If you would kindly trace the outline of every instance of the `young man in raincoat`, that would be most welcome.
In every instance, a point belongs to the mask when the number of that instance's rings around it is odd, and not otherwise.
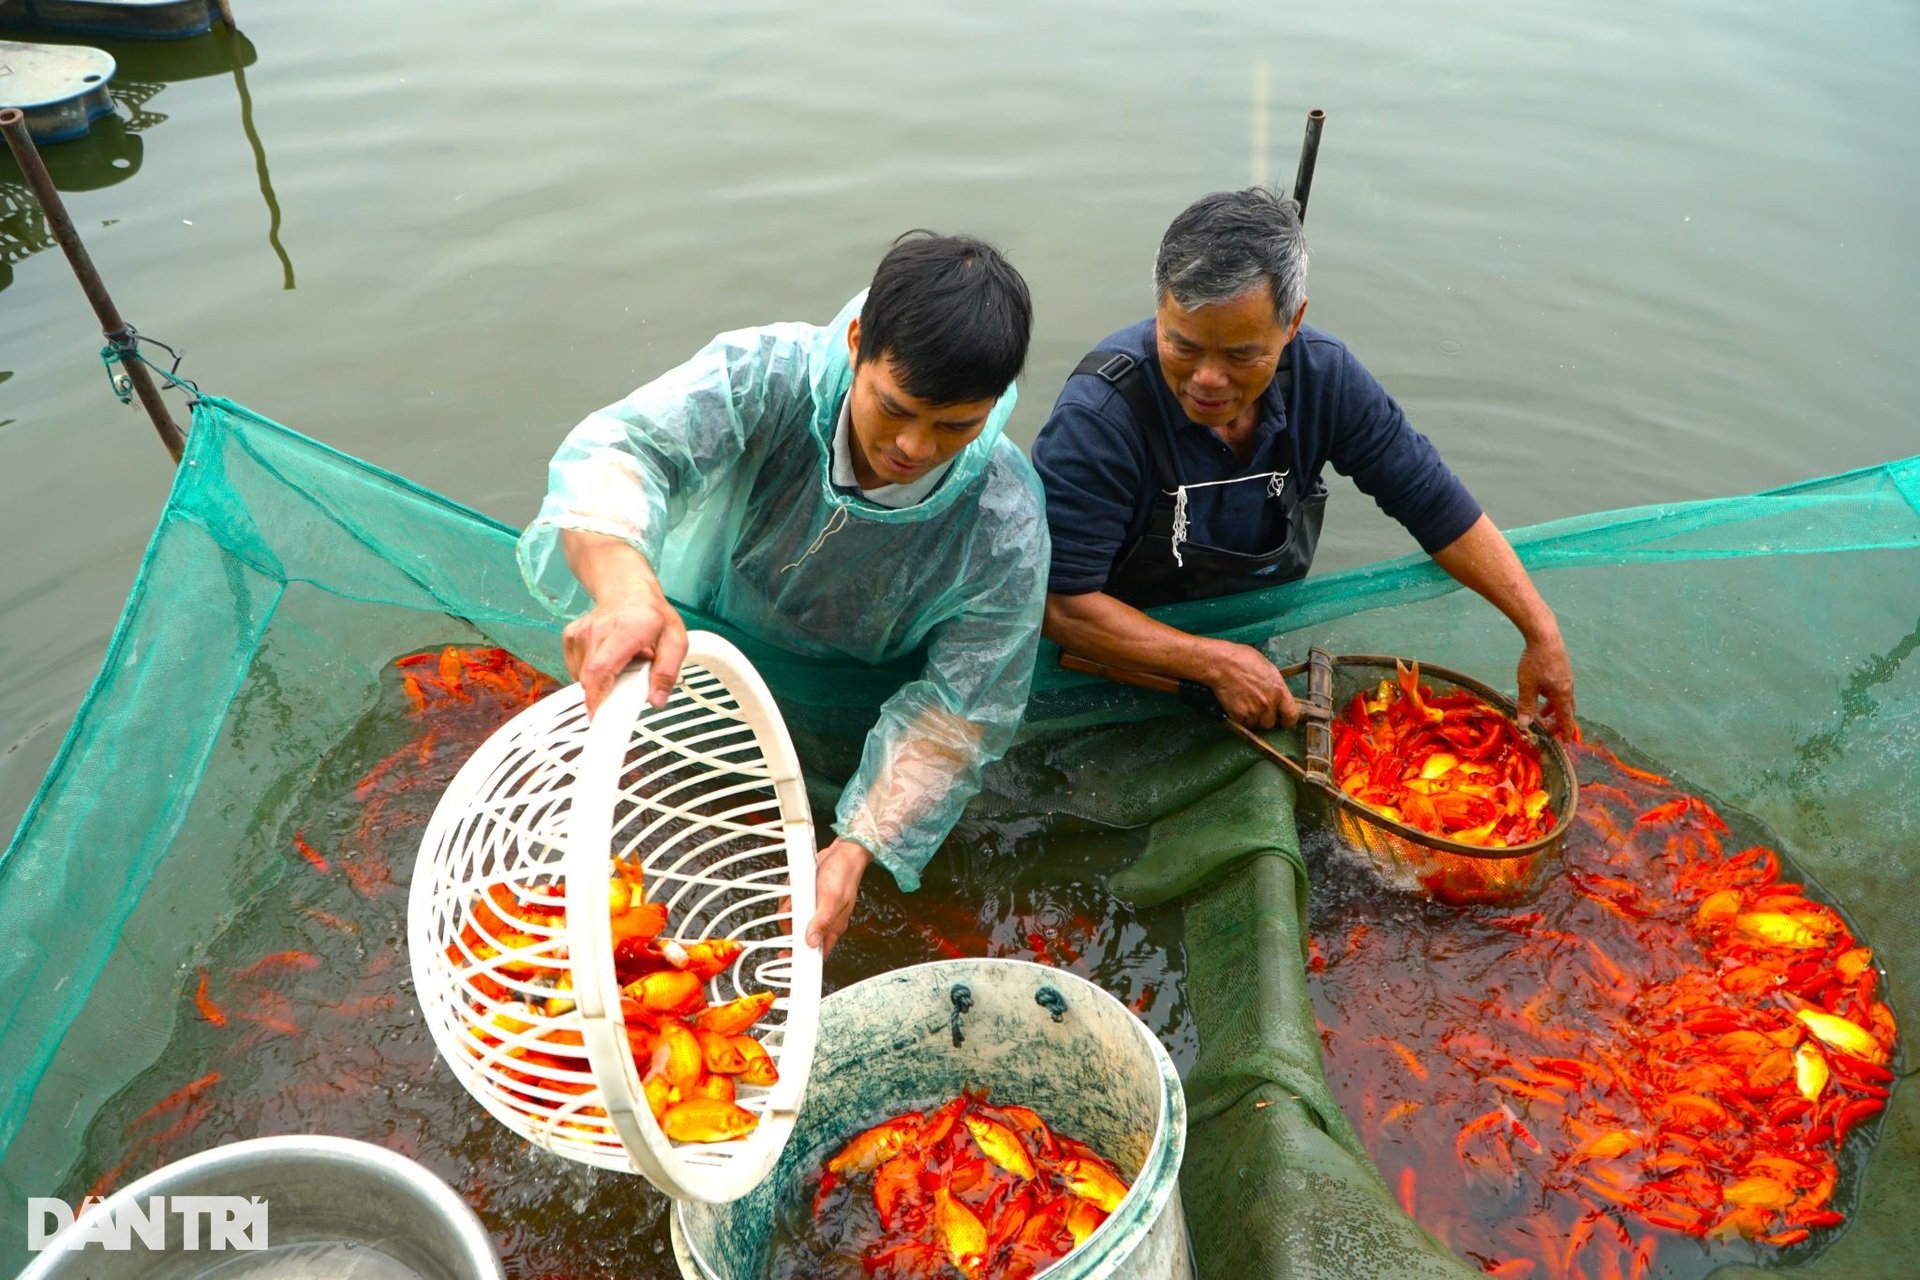
[[[817,856],[818,911],[805,930],[808,944],[829,949],[847,926],[865,868],[876,860],[908,891],[979,785],[981,769],[1008,749],[1025,708],[1044,605],[1049,543],[1038,479],[1018,448],[1002,437],[1031,335],[1031,302],[1023,279],[993,247],[977,239],[910,232],[882,259],[871,284],[826,327],[788,322],[720,334],[690,360],[579,423],[553,458],[545,503],[518,546],[527,585],[559,614],[580,614],[564,631],[565,658],[593,710],[627,666],[650,660],[652,702],[664,705],[686,651],[686,630],[672,599],[799,655],[880,663],[925,649],[922,672],[886,700],[836,810],[836,836]]]

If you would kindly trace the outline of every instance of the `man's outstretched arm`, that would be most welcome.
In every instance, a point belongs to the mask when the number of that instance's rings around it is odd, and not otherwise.
[[[1575,724],[1574,674],[1555,616],[1542,598],[1515,552],[1497,527],[1483,514],[1462,534],[1432,557],[1452,577],[1490,602],[1506,616],[1520,632],[1525,644],[1518,666],[1519,722],[1524,728],[1538,715],[1558,735],[1572,734]]]
[[[1048,593],[1042,634],[1067,652],[1105,664],[1189,680],[1209,686],[1233,720],[1255,727],[1291,726],[1298,720],[1298,706],[1274,664],[1260,651],[1249,646],[1180,631],[1101,591],[1078,594]]]
[[[561,533],[568,566],[595,603],[590,610],[565,626],[562,648],[569,672],[582,685],[589,716],[597,710],[620,674],[637,661],[651,662],[649,701],[663,707],[670,696],[687,651],[688,639],[684,622],[668,601],[646,557],[622,538],[568,529]]]

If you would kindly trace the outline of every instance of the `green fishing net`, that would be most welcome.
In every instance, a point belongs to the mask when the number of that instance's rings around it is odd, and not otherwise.
[[[560,669],[557,629],[520,583],[512,530],[211,396],[197,404],[189,452],[95,684],[0,866],[6,983],[0,990],[0,1268],[25,1263],[25,1201],[68,1184],[93,1119],[168,1046],[206,940],[289,868],[283,833],[334,818],[311,812],[315,770],[353,744],[396,655],[449,643],[495,643],[552,672]],[[1920,1015],[1920,927],[1908,888],[1920,851],[1913,797],[1920,733],[1920,468],[1918,459],[1750,497],[1590,516],[1520,532],[1513,538],[1560,617],[1578,668],[1582,721],[1712,800],[1761,824],[1846,909],[1888,968],[1888,1000],[1904,1026]],[[1237,1237],[1248,1275],[1442,1276],[1465,1269],[1398,1214],[1319,1077],[1301,954],[1304,880],[1285,785],[1218,730],[1152,696],[1067,675],[1045,653],[1023,743],[991,775],[981,812],[1047,814],[1051,823],[1151,828],[1147,855],[1118,884],[1141,901],[1180,894],[1200,1062],[1188,1076],[1194,1121],[1184,1193],[1197,1242]],[[1518,650],[1510,626],[1422,559],[1407,559],[1164,612],[1174,625],[1255,643],[1294,661],[1311,641],[1341,651],[1402,652],[1506,682]],[[1835,1244],[1796,1275],[1899,1276],[1920,1252],[1920,1141],[1911,1091],[1899,1087],[1854,1220]],[[816,785],[826,791],[854,758],[871,710],[909,669],[820,668],[693,617],[743,646],[781,700]]]
[[[1886,999],[1903,1027],[1919,1008],[1920,922],[1906,886],[1919,862],[1920,650],[1920,461],[1906,461],[1739,499],[1609,513],[1518,532],[1512,539],[1559,616],[1578,670],[1582,724],[1601,740],[1626,744],[1718,807],[1752,821],[1846,912],[1887,968]],[[1045,676],[1028,719],[1032,740],[1009,763],[1030,791],[1054,786],[1053,806],[1118,826],[1151,823],[1147,856],[1112,879],[1114,890],[1145,900],[1183,895],[1188,983],[1202,1055],[1186,1082],[1193,1127],[1182,1184],[1202,1276],[1413,1276],[1475,1274],[1405,1220],[1325,1086],[1300,955],[1305,885],[1288,780],[1263,765],[1228,783],[1223,734],[1194,723],[1095,727],[1164,713],[1164,701],[1125,688],[1084,688],[1056,669]],[[1309,643],[1340,652],[1400,653],[1504,682],[1519,645],[1506,622],[1423,560],[1410,559],[1163,612],[1173,624],[1260,645],[1279,663],[1301,660]],[[1906,1208],[1920,1191],[1920,1142],[1912,1093],[1898,1087],[1847,1228],[1821,1255],[1775,1274],[1844,1278],[1911,1276],[1920,1227]],[[1718,1276],[1759,1276],[1758,1269],[1728,1265]]]
[[[1294,831],[1293,781],[1259,761],[1217,790],[1153,822],[1145,855],[1113,878],[1114,891],[1141,905],[1182,899],[1188,962],[1185,978],[1200,1035],[1200,1059],[1183,1083],[1188,1097],[1189,1147],[1181,1187],[1201,1276],[1285,1276],[1311,1280],[1382,1274],[1414,1280],[1455,1280],[1473,1273],[1402,1215],[1323,1078],[1315,1020],[1305,983],[1307,871]]]

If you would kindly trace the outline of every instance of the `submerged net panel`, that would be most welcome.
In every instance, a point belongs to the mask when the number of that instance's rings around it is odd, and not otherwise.
[[[0,917],[9,923],[0,1016],[1,1221],[22,1221],[26,1197],[49,1194],[73,1168],[89,1120],[166,1046],[206,938],[287,869],[287,838],[333,820],[308,800],[316,761],[341,751],[376,701],[382,668],[409,649],[452,642],[497,644],[552,672],[560,668],[557,625],[528,598],[514,565],[512,530],[220,400],[199,404],[189,451],[98,679],[0,867]],[[1888,968],[1890,1001],[1903,1026],[1920,1026],[1920,928],[1907,887],[1920,854],[1914,790],[1920,726],[1920,459],[1747,497],[1580,517],[1513,536],[1565,628],[1579,673],[1582,719],[1721,805],[1751,815],[1846,909]],[[1139,825],[1186,806],[1240,772],[1218,729],[1177,711],[1155,735],[1085,735],[1082,727],[1169,715],[1164,700],[1057,671],[1045,654],[1025,742],[992,776],[985,809],[1074,814],[1110,825]],[[1252,594],[1163,610],[1166,620],[1300,657],[1310,641],[1338,651],[1399,651],[1507,683],[1518,648],[1510,626],[1423,559],[1409,558]],[[705,618],[690,618],[740,644],[782,702],[816,783],[856,754],[865,717],[912,662],[886,672],[797,661]],[[1873,1275],[1920,1244],[1920,1224],[1901,1208],[1920,1193],[1920,1128],[1909,1088],[1900,1087],[1853,1226],[1803,1274]],[[24,1262],[9,1231],[0,1262]]]
[[[1627,745],[1713,805],[1751,820],[1845,911],[1887,970],[1886,998],[1903,1029],[1920,1013],[1920,920],[1910,890],[1920,844],[1920,464],[1908,461],[1741,499],[1590,517],[1520,533],[1513,538],[1558,615],[1576,663],[1582,725],[1605,741]],[[1188,1165],[1213,1168],[1224,1209],[1203,1274],[1418,1275],[1437,1262],[1420,1239],[1394,1229],[1386,1186],[1353,1171],[1363,1155],[1331,1105],[1318,1065],[1304,1072],[1296,1059],[1309,1034],[1283,1014],[1305,1000],[1290,900],[1245,866],[1209,883],[1202,869],[1225,850],[1284,857],[1293,852],[1277,799],[1252,816],[1218,788],[1222,735],[1187,715],[1149,733],[1095,730],[1100,721],[1164,714],[1164,699],[1047,674],[1029,725],[1058,726],[1015,760],[1022,783],[1054,783],[1080,817],[1121,825],[1154,822],[1152,844],[1168,843],[1175,830],[1194,847],[1181,859],[1145,862],[1116,879],[1116,888],[1163,882],[1186,896],[1188,976],[1232,975],[1193,995],[1202,1062],[1189,1083],[1196,1126]],[[1161,615],[1261,646],[1279,663],[1300,660],[1308,646],[1405,653],[1507,684],[1520,648],[1512,627],[1476,597],[1456,590],[1428,562],[1407,560],[1278,589],[1262,600],[1234,596]],[[1909,1275],[1920,1227],[1907,1207],[1920,1192],[1920,1105],[1909,1086],[1898,1086],[1847,1228],[1825,1252],[1783,1274],[1843,1277]],[[1371,1231],[1325,1232],[1368,1197],[1387,1206]],[[1201,1131],[1214,1112],[1233,1116],[1216,1146]],[[1196,1245],[1210,1215],[1193,1212]]]
[[[1639,574],[1619,575],[1613,571],[1695,565],[1703,576],[1691,581],[1719,582],[1740,563],[1789,557],[1770,580],[1789,591],[1767,612],[1795,615],[1821,633],[1818,612],[1800,605],[1813,596],[1877,595],[1899,613],[1901,590],[1881,575],[1911,569],[1913,551],[1920,550],[1920,457],[1742,497],[1643,507],[1566,519],[1508,533],[1568,631],[1590,619],[1604,626],[1611,615],[1627,630],[1665,631],[1673,598]],[[1440,596],[1460,599],[1460,589],[1430,558],[1414,555],[1259,591],[1156,609],[1153,615],[1180,629],[1264,647],[1291,660],[1303,659],[1308,638],[1334,652],[1354,651],[1325,636],[1358,634],[1372,652],[1394,652],[1373,619]],[[1162,714],[1159,697],[1058,669],[1051,646],[1044,646],[1027,727],[1064,727]],[[1415,630],[1411,654],[1480,674],[1497,685],[1510,677],[1512,630],[1473,596],[1465,596],[1469,614],[1484,614],[1499,653],[1493,666],[1469,666],[1445,658],[1440,650],[1460,642],[1430,629]],[[1616,690],[1609,658],[1636,659],[1625,639],[1602,630],[1603,644],[1575,646],[1582,684],[1609,695],[1637,696],[1642,687],[1631,680]],[[1606,570],[1608,600],[1627,603],[1624,613],[1590,607],[1596,580],[1589,576],[1541,577],[1562,570]],[[1743,642],[1743,634],[1695,613],[1716,649]],[[1838,557],[1838,577],[1800,558]],[[1364,627],[1334,632],[1327,625],[1354,617],[1366,619]],[[1469,657],[1492,657],[1484,647]],[[1728,590],[1746,591],[1728,578]]]
[[[0,1127],[9,1220],[20,1221],[25,1197],[47,1194],[70,1164],[92,1108],[153,1059],[168,1038],[185,967],[228,912],[285,867],[280,852],[306,779],[373,701],[380,667],[411,645],[479,635],[557,666],[555,629],[526,596],[514,564],[512,530],[220,401],[196,408],[194,438],[93,688],[0,865],[0,907],[8,920],[5,993],[0,995],[0,1035],[10,1066],[0,1077]]]

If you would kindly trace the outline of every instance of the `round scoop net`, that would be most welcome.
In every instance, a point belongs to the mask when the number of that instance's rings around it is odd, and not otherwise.
[[[1452,905],[1514,905],[1536,894],[1558,862],[1578,801],[1578,783],[1563,745],[1536,727],[1527,736],[1539,750],[1540,784],[1555,822],[1541,838],[1501,848],[1468,844],[1397,821],[1341,792],[1325,756],[1316,762],[1315,743],[1310,735],[1305,779],[1315,786],[1324,819],[1344,845],[1391,885]],[[1420,685],[1438,697],[1457,692],[1472,694],[1511,721],[1518,708],[1512,698],[1461,672],[1386,655],[1343,655],[1331,659],[1331,683],[1324,714],[1339,715],[1357,693],[1364,695],[1384,682],[1397,682],[1401,670],[1412,668]]]
[[[577,684],[530,706],[484,743],[451,782],[426,830],[409,900],[409,944],[417,994],[439,1050],[467,1090],[501,1122],[547,1150],[603,1168],[639,1172],[670,1196],[720,1203],[744,1195],[770,1171],[789,1135],[811,1063],[820,1000],[821,955],[795,937],[795,923],[813,915],[815,849],[810,814],[792,743],[765,685],[739,651],[718,636],[694,631],[679,682],[665,707],[648,706],[648,669],[627,672],[590,722]],[[744,1028],[729,1009],[758,1015]]]

